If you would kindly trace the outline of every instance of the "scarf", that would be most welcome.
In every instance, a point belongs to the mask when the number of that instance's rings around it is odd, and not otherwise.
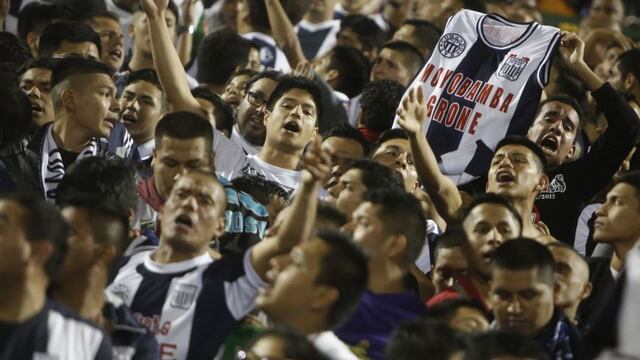
[[[49,124],[45,132],[44,141],[40,158],[40,172],[44,194],[47,201],[54,202],[57,188],[60,182],[63,178],[65,174],[65,169],[61,154],[53,138],[52,132],[53,128],[53,124]],[[76,160],[79,160],[83,158],[97,155],[99,146],[97,138],[92,138],[86,148],[80,152]]]

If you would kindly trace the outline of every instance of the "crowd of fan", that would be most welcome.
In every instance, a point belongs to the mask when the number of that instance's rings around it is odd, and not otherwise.
[[[637,152],[640,105],[640,42],[634,36],[640,9],[635,1],[441,0],[173,0],[102,0],[0,1],[0,126],[0,359],[511,359],[640,359],[640,156]],[[437,44],[449,17],[464,9],[496,13],[514,22],[545,21],[544,6],[575,17],[562,24],[563,34],[536,117],[526,133],[506,137],[498,144],[485,177],[458,186],[443,174],[423,131],[427,109],[423,89],[408,87]]]

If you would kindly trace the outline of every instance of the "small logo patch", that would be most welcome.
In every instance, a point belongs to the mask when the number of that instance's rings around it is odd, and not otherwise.
[[[516,54],[510,54],[500,68],[500,69],[497,75],[512,81],[516,81],[519,77],[527,65],[530,59],[528,57],[524,57],[518,58]]]
[[[177,284],[173,290],[171,296],[170,306],[172,307],[186,310],[192,305],[196,297],[197,290],[198,290],[197,286],[189,284]]]
[[[442,36],[438,44],[438,49],[441,54],[445,57],[450,58],[454,58],[460,56],[466,48],[466,42],[463,37],[455,33],[449,33]]]

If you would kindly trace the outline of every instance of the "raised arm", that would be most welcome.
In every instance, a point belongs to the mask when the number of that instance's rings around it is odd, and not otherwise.
[[[167,101],[172,105],[174,111],[189,111],[208,118],[208,114],[191,94],[188,84],[186,74],[181,61],[171,40],[170,34],[164,19],[164,15],[167,8],[168,0],[140,0],[148,20],[152,52],[154,63],[159,79],[167,97]]]
[[[181,19],[180,23],[182,28],[186,30],[179,33],[177,41],[177,51],[182,64],[185,66],[191,61],[192,57],[193,35],[192,29],[197,25],[198,21],[195,17],[195,11],[196,5],[199,0],[184,0],[181,6]]]
[[[277,234],[260,242],[253,246],[251,259],[253,267],[262,278],[266,280],[266,272],[270,269],[269,260],[275,256],[287,253],[301,241],[310,237],[312,233],[316,218],[318,195],[318,189],[330,172],[331,162],[329,156],[321,150],[320,138],[316,137],[312,142],[301,160],[300,165],[303,169],[301,182],[291,206],[290,216],[285,219]]]
[[[413,87],[403,101],[398,112],[398,124],[408,135],[417,172],[426,192],[433,202],[438,212],[449,225],[458,219],[458,211],[462,204],[462,199],[456,185],[447,177],[441,173],[435,156],[426,139],[422,130],[426,116],[426,104],[422,87]]]
[[[306,61],[300,42],[294,30],[294,26],[289,19],[282,5],[279,0],[266,0],[265,2],[273,37],[284,52],[291,67],[291,68],[295,68],[299,62]]]

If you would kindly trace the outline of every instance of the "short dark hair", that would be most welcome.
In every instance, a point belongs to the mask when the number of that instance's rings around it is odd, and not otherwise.
[[[619,55],[617,62],[617,66],[622,76],[626,76],[627,74],[631,73],[640,85],[640,49],[636,48],[625,51]]]
[[[38,50],[40,56],[51,57],[56,50],[62,45],[63,41],[74,43],[90,42],[96,45],[99,55],[102,52],[99,34],[94,31],[91,27],[85,24],[77,22],[58,22],[51,24],[45,28],[40,37]]]
[[[393,50],[399,52],[403,55],[406,60],[403,64],[409,71],[413,75],[415,75],[421,67],[424,61],[424,57],[419,49],[413,45],[405,41],[391,41],[383,45],[382,49],[388,49]]]
[[[557,94],[547,98],[540,103],[536,116],[539,114],[542,107],[548,103],[553,102],[560,102],[568,105],[572,107],[576,112],[578,116],[578,127],[576,130],[576,134],[579,134],[582,126],[588,117],[587,112],[583,105],[576,100],[575,98],[565,94]],[[577,141],[578,137],[577,135],[575,141]]]
[[[308,338],[288,327],[280,326],[275,327],[269,328],[264,331],[260,332],[247,342],[243,348],[245,352],[249,350],[260,340],[269,337],[275,337],[281,339],[284,344],[283,350],[285,358],[290,359],[321,360],[329,360],[317,350],[315,346],[310,342]]]
[[[213,114],[215,119],[215,128],[221,132],[225,130],[232,131],[234,120],[233,108],[218,95],[214,93],[205,86],[199,86],[190,91],[195,98],[203,99],[210,102],[214,106],[214,110]]]
[[[427,317],[446,322],[448,322],[454,317],[457,310],[461,308],[471,308],[477,310],[488,320],[489,315],[485,307],[476,299],[464,298],[460,297],[453,299],[448,299],[438,303],[428,308]]]
[[[277,198],[288,199],[289,193],[285,190],[276,182],[268,180],[263,177],[259,176],[243,175],[232,180],[231,183],[235,189],[241,191],[250,195],[258,202],[265,206],[269,204],[273,198]]]
[[[382,132],[376,141],[370,153],[372,155],[379,149],[381,145],[388,141],[396,139],[400,139],[409,140],[408,136],[404,130],[400,128],[392,128]]]
[[[498,331],[489,331],[491,332],[481,333],[468,338],[467,345],[467,352],[466,350],[464,360],[478,360],[493,359],[500,356],[510,355],[518,358],[522,358],[540,360],[549,360],[548,355],[544,349],[538,342],[531,338],[510,332]]]
[[[438,252],[442,249],[450,249],[458,247],[465,248],[467,244],[468,240],[466,234],[462,228],[458,227],[450,227],[439,237],[438,237],[434,251],[434,260],[437,259]]]
[[[417,31],[413,32],[418,36],[414,36],[416,46],[422,49],[429,49],[430,51],[434,48],[442,34],[442,30],[430,22],[422,19],[410,18],[412,19],[406,19],[403,23],[403,25],[409,25],[415,27]]]
[[[156,71],[153,69],[140,69],[142,70],[130,71],[126,77],[125,83],[124,85],[125,87],[133,83],[140,81],[144,81],[148,82],[152,84],[159,89],[164,93],[164,89],[163,89]]]
[[[339,294],[329,313],[327,326],[331,328],[337,327],[351,315],[357,306],[361,295],[367,287],[368,281],[368,258],[364,253],[352,240],[349,236],[338,230],[332,229],[320,229],[316,236],[329,246],[329,251],[323,258],[320,272],[316,278],[316,282],[325,285],[336,288]]]
[[[560,248],[565,249],[571,252],[579,258],[583,260],[584,261],[586,266],[588,267],[587,259],[581,254],[572,246],[566,243],[558,241],[554,241],[547,244],[545,245],[549,248]]]
[[[522,218],[513,204],[510,200],[498,194],[492,193],[483,193],[485,194],[480,194],[474,197],[467,207],[465,207],[462,214],[462,221],[464,222],[474,208],[484,204],[493,204],[502,206],[506,208],[516,220],[522,230],[523,226],[523,222]]]
[[[338,80],[335,85],[334,89],[345,94],[350,98],[355,97],[361,93],[365,85],[369,81],[370,65],[369,61],[360,51],[350,46],[342,45],[334,47],[331,53],[330,60],[328,68],[337,70],[339,74]]]
[[[137,198],[134,168],[118,157],[105,158],[99,157],[88,157],[75,162],[66,173],[57,190],[56,197],[56,204],[61,208],[70,206],[82,208],[86,208],[90,214],[90,220],[93,234],[97,242],[103,244],[110,243],[115,245],[119,255],[124,252],[128,238],[129,224],[128,219],[131,211],[135,209]],[[112,224],[114,220],[120,224],[119,232],[107,231],[104,227],[105,221]]]
[[[12,201],[21,206],[25,213],[24,222],[24,231],[28,242],[49,241],[53,246],[54,251],[44,267],[50,279],[62,263],[67,251],[67,241],[69,234],[69,228],[66,222],[58,210],[53,205],[48,203],[40,196],[34,193],[20,191],[9,193],[0,193],[0,200]]]
[[[41,34],[43,30],[57,18],[61,16],[59,5],[40,2],[31,2],[23,7],[18,13],[18,35],[22,40],[26,40],[28,33],[33,32]]]
[[[390,338],[387,346],[385,350],[385,360],[413,360],[421,358],[428,354],[428,359],[439,360],[448,360],[457,352],[463,349],[461,340],[459,340],[454,331],[442,322],[433,320],[428,318],[419,318],[404,322],[396,328]]]
[[[260,73],[252,69],[247,68],[243,68],[235,72],[231,75],[227,81],[227,84],[234,78],[238,76],[247,76],[250,78],[259,74]]]
[[[614,179],[614,185],[621,184],[626,184],[632,186],[635,190],[637,199],[640,199],[640,170],[629,171],[625,172],[619,176]]]
[[[488,12],[487,11],[486,6],[484,0],[462,0],[463,4],[464,4],[463,8],[466,9],[484,13]]]
[[[404,189],[404,184],[401,175],[394,170],[375,161],[368,159],[358,159],[350,163],[346,171],[356,169],[360,171],[360,173],[363,185],[369,190],[386,188],[389,189]]]
[[[31,69],[36,68],[40,68],[47,69],[53,71],[56,66],[60,61],[60,59],[54,58],[42,57],[37,58],[29,60],[18,70],[18,74],[21,76],[26,72]]]
[[[537,144],[527,138],[523,136],[517,135],[509,135],[504,138],[498,142],[495,149],[495,153],[501,148],[508,145],[517,145],[525,147],[529,149],[535,156],[540,162],[540,172],[543,174],[547,166],[547,161],[543,151]]]
[[[249,90],[253,84],[261,79],[267,78],[272,80],[277,83],[280,81],[280,80],[284,75],[278,71],[272,70],[265,70],[267,71],[260,72],[254,75],[249,79],[245,85],[245,90]]]
[[[426,234],[426,222],[421,205],[417,198],[411,194],[406,192],[403,188],[383,188],[381,189],[368,190],[364,195],[364,201],[380,206],[380,210],[377,215],[382,221],[386,233],[394,235],[399,234],[404,235],[407,241],[402,266],[408,268],[413,264],[419,255],[425,242]]]
[[[118,15],[113,12],[105,10],[106,11],[103,11],[95,12],[89,15],[91,16],[85,20],[89,23],[93,22],[95,18],[100,17],[107,18],[115,21],[119,23],[120,23],[120,19]]]
[[[341,21],[341,25],[340,30],[347,28],[351,29],[357,36],[362,45],[364,50],[367,51],[373,49],[379,49],[386,39],[386,34],[370,17],[363,15],[346,15]]]
[[[54,87],[63,81],[68,79],[73,76],[91,74],[105,74],[113,78],[113,70],[105,64],[98,61],[76,56],[71,56],[60,60],[55,66],[52,72],[51,79],[51,87]]]
[[[248,61],[248,57],[251,46],[248,41],[232,30],[227,28],[223,28],[207,35],[201,42],[197,56],[198,66],[196,77],[200,83],[210,83],[218,85],[226,84],[232,76],[238,67],[244,67]]]
[[[316,223],[322,221],[329,224],[337,229],[341,228],[344,225],[349,221],[346,215],[339,211],[336,207],[325,201],[319,201],[317,208]]]
[[[366,127],[380,133],[391,128],[395,117],[396,111],[405,92],[405,87],[397,82],[389,80],[379,80],[368,83],[364,88],[362,93],[360,106],[362,110],[361,123]]]
[[[31,103],[28,96],[18,86],[19,83],[17,75],[14,70],[13,65],[4,64],[0,63],[0,100],[0,115],[0,130],[0,149],[9,144],[15,143],[25,138],[32,129],[33,124],[31,109]]]
[[[548,248],[540,243],[532,239],[522,237],[502,243],[495,251],[492,260],[492,269],[503,269],[511,271],[524,271],[533,269],[537,270],[537,280],[553,288],[554,284],[554,260],[552,255]]]
[[[267,107],[269,111],[273,111],[274,107],[278,100],[284,96],[289,91],[293,89],[300,89],[310,94],[316,106],[316,121],[322,117],[322,96],[320,87],[313,81],[302,77],[283,75],[280,79],[277,85],[267,103]]]
[[[155,130],[155,137],[156,149],[160,148],[165,137],[175,138],[181,140],[186,140],[198,138],[203,138],[205,141],[205,148],[209,153],[213,152],[213,127],[209,121],[198,115],[190,112],[182,111],[165,114],[159,121]]]
[[[15,35],[9,32],[3,31],[0,34],[0,62],[12,64],[16,70],[24,63],[32,59],[32,55],[30,50],[26,44]]]
[[[353,140],[357,142],[362,146],[363,150],[364,156],[367,156],[369,149],[370,144],[362,134],[357,130],[351,126],[347,124],[340,124],[330,129],[328,133],[324,135],[323,140],[334,137],[349,139]]]

